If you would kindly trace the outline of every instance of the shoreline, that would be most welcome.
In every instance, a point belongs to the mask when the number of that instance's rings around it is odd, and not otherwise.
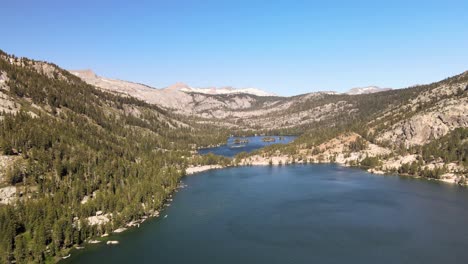
[[[460,184],[457,182],[455,177],[454,179],[452,174],[452,178],[442,178],[438,179],[434,178],[428,178],[407,174],[400,174],[396,172],[380,170],[372,168],[367,168],[359,166],[353,166],[338,162],[311,162],[297,161],[293,163],[288,163],[274,162],[270,164],[269,161],[264,160],[262,161],[257,161],[249,163],[248,164],[244,159],[242,163],[228,166],[216,165],[204,165],[188,167],[186,170],[186,176],[197,174],[211,170],[217,170],[226,168],[231,167],[237,167],[260,166],[278,166],[301,165],[307,165],[330,164],[334,164],[338,165],[342,167],[351,168],[356,168],[369,173],[376,175],[390,176],[409,177],[416,179],[422,179],[430,181],[435,181],[467,187],[468,187],[468,184]],[[282,159],[288,159],[285,157],[276,157]]]
[[[393,170],[390,170],[391,167],[386,167],[378,169],[376,168],[354,165],[346,164],[342,158],[341,161],[334,160],[334,161],[328,158],[321,162],[316,161],[318,160],[311,161],[307,161],[307,159],[295,160],[288,156],[283,155],[279,156],[274,156],[266,157],[255,155],[242,159],[240,163],[232,166],[281,166],[299,164],[305,165],[322,164],[336,164],[343,167],[352,168],[357,168],[372,174],[379,175],[385,175],[398,176],[409,177],[419,179],[419,178],[431,181],[435,181],[467,187],[468,187],[468,182],[464,184],[460,184],[459,181],[461,177],[467,177],[467,175],[458,175],[452,171],[447,172],[441,175],[439,179],[433,178],[424,177],[416,175],[412,175],[405,173],[399,173]]]
[[[337,162],[309,162],[297,161],[293,163],[270,163],[266,161],[259,161],[252,163],[247,163],[245,162],[228,166],[216,165],[204,165],[187,167],[185,175],[181,178],[188,176],[193,175],[211,170],[217,170],[232,167],[266,166],[274,166],[278,167],[282,166],[301,165],[335,164],[342,167],[351,168],[356,168],[375,175],[388,176],[408,177],[416,179],[423,179],[429,181],[435,181],[443,183],[453,184],[465,187],[468,187],[468,184],[463,185],[459,184],[452,180],[446,179],[438,179],[426,178],[418,176],[388,172],[372,169],[367,169],[357,166],[352,166]],[[118,235],[136,227],[138,228],[147,220],[158,218],[160,217],[161,213],[167,205],[166,201],[172,201],[172,197],[178,190],[186,187],[186,185],[179,183],[178,185],[167,197],[164,204],[157,210],[155,212],[144,215],[139,219],[131,221],[111,232],[110,234],[106,233],[100,236],[89,238],[86,242],[81,245],[76,245],[70,248],[67,252],[66,258],[60,257],[57,263],[71,256],[72,251],[84,249],[86,244],[92,245],[101,244],[112,245],[113,243],[118,244],[118,241],[110,239],[109,235]],[[112,244],[107,242],[112,241]]]
[[[144,215],[138,219],[129,221],[118,227],[110,233],[105,233],[99,236],[89,237],[84,243],[79,245],[75,245],[64,251],[65,258],[62,256],[56,256],[56,263],[61,263],[66,259],[72,256],[73,251],[77,250],[81,250],[86,248],[86,246],[94,246],[98,244],[103,245],[109,246],[118,244],[120,241],[112,239],[112,235],[118,235],[123,233],[134,228],[139,228],[141,224],[151,219],[153,220],[160,217],[165,208],[171,205],[168,202],[172,201],[172,197],[178,190],[187,187],[181,181],[177,186],[172,192],[168,194],[163,204],[159,209]],[[199,166],[191,166],[186,169],[185,174],[182,178],[188,176],[211,170],[227,168],[229,166],[215,165],[201,165]],[[113,241],[110,243],[108,242]]]
[[[124,225],[119,226],[111,232],[102,234],[97,236],[89,237],[81,244],[77,245],[73,245],[72,247],[62,250],[65,256],[54,256],[55,263],[63,263],[63,260],[70,258],[75,251],[80,251],[87,248],[85,246],[94,246],[98,245],[114,246],[119,244],[119,240],[115,240],[115,235],[119,235],[135,228],[140,228],[140,225],[144,224],[148,220],[153,220],[160,217],[165,208],[171,206],[170,202],[173,200],[173,196],[178,190],[186,187],[186,185],[182,183],[181,178],[182,180],[185,176],[184,174],[180,179],[177,185],[167,196],[164,200],[162,205],[157,209],[143,215],[137,219],[132,220],[123,224]],[[165,214],[164,218],[168,216]]]
[[[198,166],[191,166],[186,168],[185,173],[187,175],[191,175],[206,171],[218,169],[222,169],[228,166],[218,165],[200,165]]]

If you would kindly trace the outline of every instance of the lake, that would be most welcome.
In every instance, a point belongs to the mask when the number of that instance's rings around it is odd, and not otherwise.
[[[211,152],[217,155],[220,155],[228,157],[233,157],[241,152],[250,152],[270,145],[277,144],[286,144],[294,140],[297,136],[284,136],[280,138],[279,136],[270,136],[276,140],[273,142],[266,142],[262,141],[263,136],[253,136],[251,137],[239,137],[239,139],[247,139],[249,142],[243,146],[245,144],[239,144],[237,145],[233,143],[237,137],[232,137],[228,139],[227,144],[217,147],[201,149],[198,152],[203,155]]]
[[[120,241],[119,245],[87,245],[85,250],[71,252],[73,256],[62,263],[257,263],[449,263],[468,263],[468,189],[461,187],[437,182],[394,176],[376,176],[361,170],[328,164],[324,165],[295,165],[275,167],[241,167],[210,171],[184,178],[183,181],[188,187],[179,191],[175,196],[171,206],[163,211],[160,218],[148,221],[140,227],[111,237]]]

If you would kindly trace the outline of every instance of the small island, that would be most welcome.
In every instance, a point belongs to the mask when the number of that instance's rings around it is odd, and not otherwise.
[[[263,137],[262,140],[264,142],[275,142],[276,140],[276,138],[272,137]]]
[[[250,140],[246,139],[237,138],[235,139],[233,144],[239,145],[240,144],[246,144],[250,142],[248,141]]]

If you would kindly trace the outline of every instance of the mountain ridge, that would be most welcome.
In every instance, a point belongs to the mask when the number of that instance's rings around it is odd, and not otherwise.
[[[136,82],[118,79],[113,79],[97,75],[97,74],[90,69],[86,69],[84,70],[69,70],[69,72],[92,84],[96,84],[102,88],[103,85],[98,85],[97,80],[100,79],[117,84],[117,82],[137,84],[161,91],[167,90],[168,91],[182,91],[188,93],[197,93],[211,95],[238,94],[247,94],[266,97],[270,96],[279,97],[292,97],[298,95],[286,96],[279,96],[274,93],[255,88],[235,88],[230,86],[212,87],[193,87],[183,82],[177,82],[166,87],[160,88],[153,87],[153,86]],[[311,93],[318,93],[341,94],[347,94],[352,95],[361,94],[374,93],[392,90],[392,88],[383,88],[371,85],[373,86],[354,87],[344,92],[329,91],[323,90],[325,91],[308,92]]]
[[[392,90],[392,88],[381,88],[377,86],[366,86],[362,87],[358,87],[352,88],[346,92],[345,93],[350,95],[365,94],[372,93],[376,93],[385,91]]]
[[[345,111],[353,115],[359,111],[360,106],[356,106],[356,101],[375,95],[376,101],[382,101],[381,95],[390,94],[394,97],[406,93],[407,89],[417,89],[424,86],[415,86],[411,88],[401,89],[380,88],[375,86],[371,86],[351,89],[350,92],[343,93],[329,92],[317,92],[287,97],[259,97],[249,94],[216,94],[189,92],[183,92],[182,89],[188,89],[188,84],[179,83],[162,90],[157,89],[137,88],[137,92],[127,91],[126,95],[135,96],[150,103],[154,103],[188,117],[198,117],[206,120],[199,121],[243,130],[258,129],[272,129],[276,128],[293,129],[300,127],[307,127],[319,121],[323,123],[336,118]],[[109,82],[99,82],[95,83],[91,80],[83,79],[89,83],[111,91],[120,91],[118,86],[108,86]],[[378,110],[391,102],[384,99]],[[138,93],[141,89],[146,90],[148,93]],[[374,102],[367,102],[374,105]],[[118,80],[118,84],[123,82]]]
[[[249,94],[259,96],[276,96],[278,95],[255,88],[236,88],[228,86],[222,87],[197,88],[189,86],[188,84],[181,82],[177,82],[173,84],[163,88],[158,88],[145,84],[129,81],[104,77],[98,75],[93,71],[89,69],[85,70],[69,70],[69,72],[81,78],[86,81],[93,82],[93,80],[95,85],[99,79],[117,84],[118,82],[127,83],[139,84],[150,88],[162,91],[181,91],[189,93],[198,93],[214,95],[229,94]]]

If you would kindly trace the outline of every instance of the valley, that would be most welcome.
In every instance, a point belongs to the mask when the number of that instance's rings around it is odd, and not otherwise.
[[[375,173],[397,173],[440,179],[455,183],[464,183],[466,176],[466,165],[468,114],[468,71],[435,83],[402,89],[393,89],[373,87],[353,88],[348,93],[318,92],[289,97],[260,96],[252,94],[207,94],[197,93],[184,84],[175,85],[164,89],[144,88],[149,93],[178,93],[177,98],[185,98],[186,104],[168,103],[172,100],[166,100],[161,106],[197,124],[207,124],[224,129],[239,135],[249,135],[260,133],[271,135],[301,135],[298,140],[288,146],[274,146],[240,159],[237,164],[250,165],[335,162],[348,166],[362,166]],[[94,75],[93,79],[83,77],[83,80],[100,88],[117,93],[122,91],[105,85],[104,78]],[[453,149],[437,151],[431,147],[442,141],[451,141]]]
[[[267,264],[274,263],[383,264],[404,263],[453,264],[468,263],[468,62],[468,1],[245,1],[57,1],[2,1],[0,8],[3,20],[0,49],[0,264],[148,263]]]
[[[402,89],[384,89],[370,88],[347,93],[317,92],[287,97],[276,96],[259,90],[226,88],[210,89],[194,88],[180,83],[160,90],[146,85],[101,77],[90,71],[67,71],[52,63],[18,57],[1,52],[0,57],[0,210],[0,262],[55,262],[69,255],[71,249],[90,245],[161,214],[172,200],[186,174],[192,174],[215,168],[261,166],[265,169],[287,165],[333,163],[351,167],[358,167],[377,174],[396,174],[466,185],[468,158],[468,71],[434,83]]]

